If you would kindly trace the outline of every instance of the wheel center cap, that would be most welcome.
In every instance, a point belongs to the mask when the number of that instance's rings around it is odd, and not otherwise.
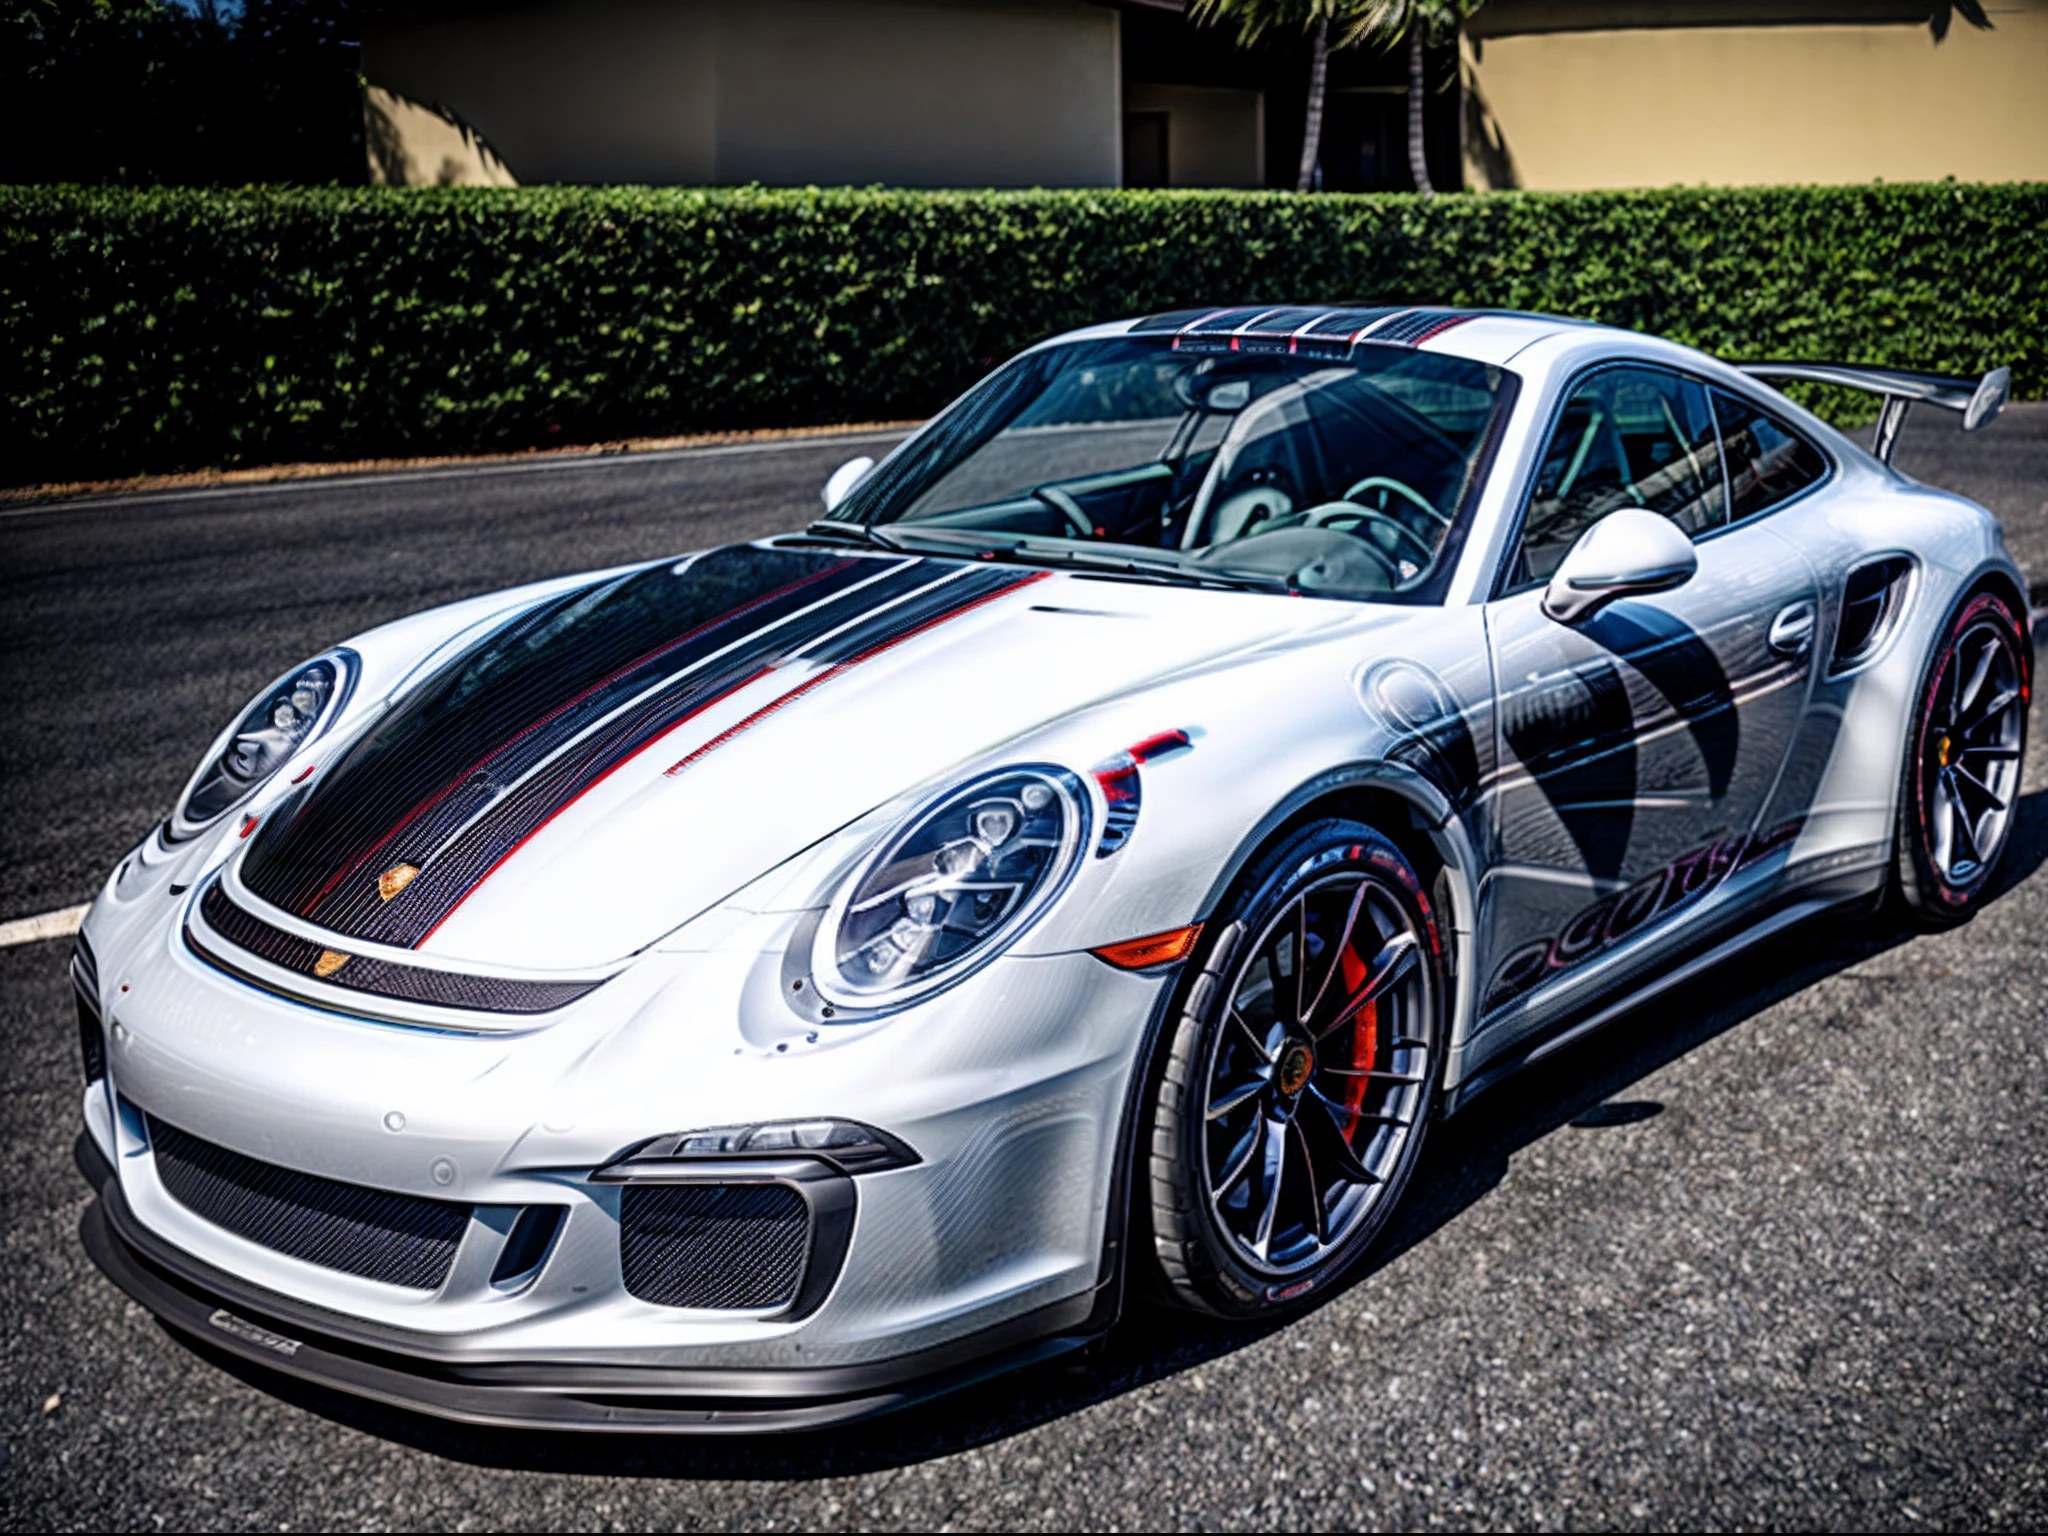
[[[1276,1084],[1282,1094],[1288,1096],[1296,1094],[1305,1086],[1313,1070],[1314,1054],[1306,1043],[1296,1042],[1284,1049],[1277,1065]]]

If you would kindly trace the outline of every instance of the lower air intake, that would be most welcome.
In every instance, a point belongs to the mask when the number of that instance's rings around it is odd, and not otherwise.
[[[777,1184],[630,1185],[621,1191],[621,1259],[625,1289],[640,1299],[664,1306],[710,1309],[774,1309],[794,1302],[802,1279],[809,1236],[809,1215],[805,1200],[794,1188]]]
[[[290,1257],[384,1283],[425,1291],[437,1290],[446,1279],[471,1213],[471,1206],[387,1192],[321,1178],[258,1161],[204,1141],[150,1115],[147,1122],[159,1178],[172,1198],[208,1222]]]

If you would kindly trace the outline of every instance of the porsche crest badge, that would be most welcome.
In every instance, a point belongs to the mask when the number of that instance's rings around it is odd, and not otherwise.
[[[322,952],[316,961],[313,969],[316,976],[324,979],[340,969],[351,958],[348,954],[329,949]]]
[[[400,863],[378,875],[377,887],[380,898],[387,903],[404,891],[420,873],[419,867],[410,863]]]

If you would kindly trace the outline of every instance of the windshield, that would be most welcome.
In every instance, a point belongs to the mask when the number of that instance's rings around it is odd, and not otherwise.
[[[1498,368],[1403,347],[1364,345],[1320,356],[1224,351],[1228,337],[1199,352],[1166,337],[1123,337],[1028,352],[983,382],[842,504],[833,521],[863,523],[906,545],[969,548],[1008,557],[1332,596],[1436,601],[1460,546],[1481,452],[1512,393],[1512,376]]]

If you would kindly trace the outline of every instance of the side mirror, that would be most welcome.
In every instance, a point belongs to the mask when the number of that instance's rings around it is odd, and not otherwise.
[[[832,473],[823,487],[822,500],[827,514],[834,510],[872,469],[876,462],[871,456],[860,456],[847,461]]]
[[[1576,541],[1552,576],[1542,599],[1543,613],[1560,623],[1573,624],[1586,620],[1607,603],[1621,597],[1672,590],[1690,579],[1697,569],[1697,558],[1690,539],[1665,516],[1629,507],[1603,516]]]

